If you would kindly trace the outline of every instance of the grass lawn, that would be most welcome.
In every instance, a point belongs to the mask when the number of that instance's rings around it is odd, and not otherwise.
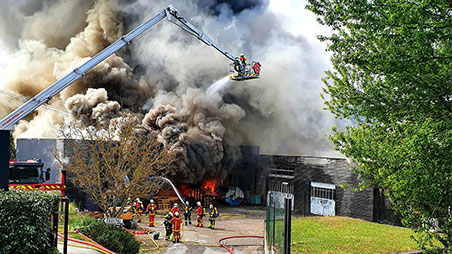
[[[304,217],[302,218],[294,218],[292,221],[292,253],[357,253],[361,254],[370,253],[387,253],[413,250],[417,249],[417,243],[409,237],[414,233],[409,229],[368,222],[363,220],[344,217]]]
[[[85,240],[84,238],[77,234],[73,232],[72,231],[75,226],[79,226],[80,225],[82,220],[83,220],[83,216],[78,213],[75,209],[75,205],[73,203],[69,203],[69,214],[68,229],[69,237],[76,238],[76,239]],[[62,234],[64,233],[64,214],[60,214],[59,217],[58,228],[58,232]]]

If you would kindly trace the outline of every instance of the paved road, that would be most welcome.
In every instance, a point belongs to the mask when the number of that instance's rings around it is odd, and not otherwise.
[[[68,254],[97,254],[102,253],[93,249],[70,246],[69,244],[68,249]],[[59,253],[63,253],[63,244],[58,244],[58,250],[61,252]],[[68,243],[72,244],[73,243],[69,241]],[[76,245],[82,245],[80,244],[76,243],[78,244]]]

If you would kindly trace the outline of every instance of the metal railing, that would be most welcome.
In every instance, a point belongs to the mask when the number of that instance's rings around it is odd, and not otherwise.
[[[293,195],[288,193],[277,192],[269,191],[267,195],[266,216],[266,237],[267,245],[276,253],[290,254],[291,230],[291,215],[292,209]]]

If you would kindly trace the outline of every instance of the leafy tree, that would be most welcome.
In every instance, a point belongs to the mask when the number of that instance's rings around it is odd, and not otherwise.
[[[441,0],[346,0],[309,0],[307,8],[317,15],[319,23],[331,27],[331,35],[318,36],[320,40],[328,43],[333,69],[326,72],[325,85],[322,96],[329,110],[341,119],[348,119],[355,123],[342,130],[333,127],[334,133],[330,138],[338,150],[359,164],[355,169],[365,180],[361,187],[375,185],[388,189],[388,194],[402,218],[403,224],[423,233],[416,236],[422,248],[428,248],[433,238],[437,239],[449,250],[452,243],[452,63],[452,2]]]
[[[61,157],[62,152],[54,151],[54,155],[61,166],[67,170],[69,174],[74,175],[71,179],[77,187],[83,190],[90,195],[92,199],[108,216],[115,217],[119,216],[128,202],[129,198],[134,199],[138,197],[149,197],[159,188],[162,183],[156,176],[164,175],[167,169],[174,159],[174,154],[160,143],[154,134],[144,129],[139,123],[138,119],[132,116],[124,116],[110,121],[110,125],[105,128],[100,125],[85,128],[76,124],[72,124],[62,129],[61,134],[69,143],[70,151],[70,158]],[[110,209],[113,207],[121,207],[118,209]]]

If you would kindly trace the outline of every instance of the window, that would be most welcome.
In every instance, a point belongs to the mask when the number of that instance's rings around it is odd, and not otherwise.
[[[336,186],[332,184],[323,183],[317,182],[311,182],[310,187],[310,213],[323,216],[335,216],[335,194]]]
[[[273,191],[277,192],[288,193],[293,194],[293,184],[292,184],[289,182],[283,180],[277,179],[271,179],[270,182],[269,191]]]

